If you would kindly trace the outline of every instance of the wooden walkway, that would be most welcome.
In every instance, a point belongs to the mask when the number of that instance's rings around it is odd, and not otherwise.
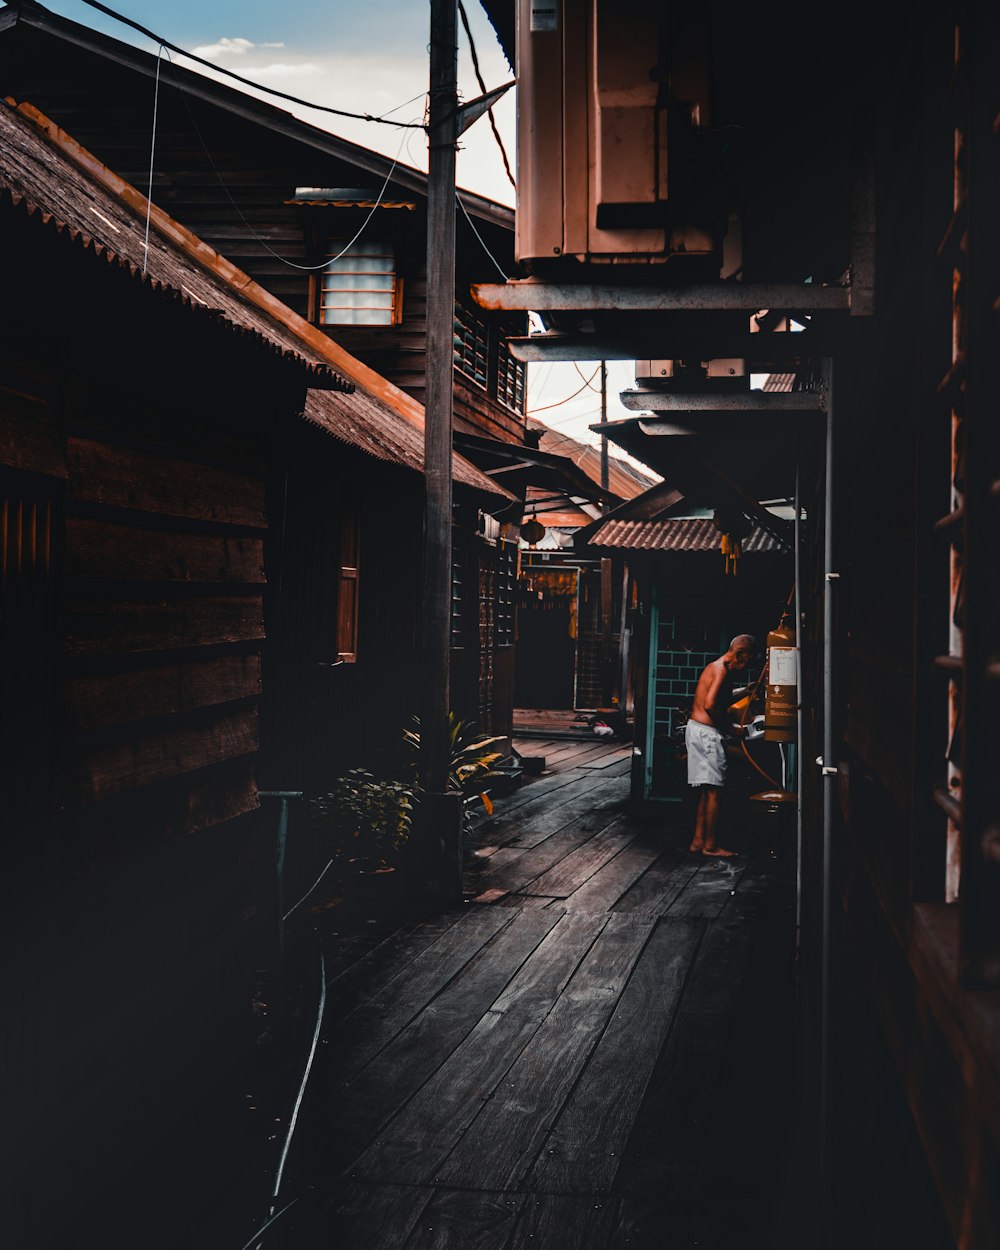
[[[331,969],[323,1040],[287,1190],[301,1198],[263,1245],[341,1250],[610,1250],[613,1246],[670,1250],[766,1246],[789,1102],[791,899],[785,871],[768,856],[750,853],[730,862],[686,854],[687,834],[627,814],[629,748],[610,743],[523,742],[525,754],[546,754],[546,773],[497,803],[493,816],[478,827],[467,857],[467,901],[463,908],[389,933],[358,959],[337,962],[336,938],[328,938]]]

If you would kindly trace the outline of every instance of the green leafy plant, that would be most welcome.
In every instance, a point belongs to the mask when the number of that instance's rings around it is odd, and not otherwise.
[[[410,833],[413,805],[413,789],[401,782],[377,778],[365,769],[356,768],[337,779],[333,790],[309,801],[310,816],[314,823],[330,835],[336,852],[358,871],[369,871],[396,866],[400,852]]]
[[[492,803],[485,789],[485,783],[499,775],[492,767],[504,757],[504,751],[496,749],[505,743],[505,738],[474,733],[472,726],[458,718],[451,711],[448,722],[448,746],[449,750],[448,777],[449,790],[462,793],[467,799],[478,795],[488,812],[492,812]],[[412,728],[403,730],[403,742],[413,754],[412,772],[415,779],[421,739],[419,718],[415,716],[411,718]]]

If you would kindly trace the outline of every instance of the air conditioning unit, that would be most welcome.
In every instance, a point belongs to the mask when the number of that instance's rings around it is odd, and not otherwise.
[[[517,257],[529,265],[568,258],[591,263],[661,262],[673,255],[710,255],[719,251],[726,226],[723,210],[721,232],[668,212],[668,97],[671,126],[707,124],[707,42],[702,25],[685,15],[673,16],[667,29],[667,6],[653,0],[518,0],[517,65],[518,93],[518,158]]]

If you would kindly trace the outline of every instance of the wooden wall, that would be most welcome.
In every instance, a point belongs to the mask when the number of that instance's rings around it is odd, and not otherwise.
[[[317,150],[306,143],[200,101],[177,86],[169,61],[162,62],[152,200],[305,318],[314,320],[315,274],[307,269],[323,260],[312,243],[330,228],[351,237],[367,216],[367,211],[310,209],[288,204],[297,187],[380,187],[383,177]],[[33,103],[112,169],[144,193],[149,184],[149,150],[154,82],[123,66],[21,26],[0,37],[0,84],[3,94]],[[421,402],[425,399],[426,287],[426,217],[423,197],[406,191],[417,210],[379,209],[368,233],[381,228],[396,242],[398,270],[403,280],[403,321],[393,327],[330,327],[331,338]],[[456,376],[455,416],[466,429],[511,441],[523,441],[524,417]],[[459,214],[458,297],[468,301],[468,282],[495,278],[496,268]],[[513,232],[479,221],[477,227],[501,262],[512,266]]]
[[[268,956],[271,884],[266,875],[273,829],[260,822],[257,799],[267,482],[276,430],[295,420],[304,396],[302,376],[223,331],[210,332],[185,309],[41,223],[5,206],[0,241],[6,295],[0,315],[0,505],[4,583],[1,660],[4,695],[2,772],[6,857],[0,961],[7,993],[3,1024],[8,1106],[22,1134],[8,1209],[16,1244],[58,1244],[77,1221],[102,1223],[107,1242],[169,1245],[184,1211],[169,1196],[187,1189],[195,1205],[228,1179],[231,1149],[227,1126],[237,1123],[252,1033],[250,972]],[[72,325],[52,315],[61,300],[72,302]]]

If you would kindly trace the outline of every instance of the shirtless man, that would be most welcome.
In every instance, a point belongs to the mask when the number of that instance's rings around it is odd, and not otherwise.
[[[705,667],[698,681],[692,711],[685,730],[688,764],[688,783],[700,789],[693,838],[688,850],[710,856],[729,857],[736,853],[715,845],[721,791],[725,781],[726,763],[725,736],[744,732],[732,722],[728,710],[736,692],[732,685],[734,674],[745,670],[756,650],[756,640],[749,634],[740,634],[732,640],[726,653]]]

